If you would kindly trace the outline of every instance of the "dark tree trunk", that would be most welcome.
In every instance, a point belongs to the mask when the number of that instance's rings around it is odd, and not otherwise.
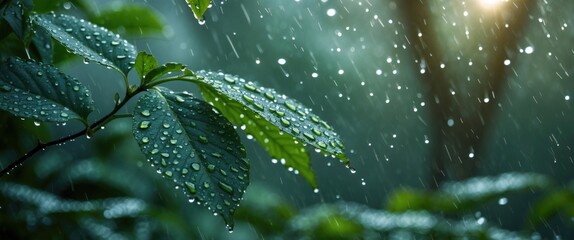
[[[507,81],[509,68],[503,64],[507,58],[512,61],[516,54],[517,44],[521,33],[528,20],[528,14],[534,4],[534,0],[516,0],[506,3],[505,9],[491,15],[495,19],[489,19],[483,29],[487,29],[495,42],[484,51],[488,53],[488,58],[485,64],[485,74],[481,75],[480,89],[469,91],[475,95],[452,95],[451,90],[456,84],[455,69],[441,69],[440,65],[445,59],[445,51],[457,51],[450,46],[442,46],[442,39],[452,36],[443,36],[436,30],[435,21],[443,21],[440,15],[433,14],[431,5],[434,1],[424,0],[404,0],[398,1],[398,9],[404,17],[402,22],[406,29],[406,36],[413,49],[415,59],[426,61],[426,72],[421,78],[423,86],[426,90],[427,101],[429,105],[431,114],[429,122],[432,128],[432,134],[430,138],[432,150],[431,157],[432,164],[431,168],[432,174],[431,186],[436,187],[444,181],[449,179],[460,180],[470,177],[477,173],[480,162],[480,157],[478,153],[482,147],[485,135],[492,122],[501,94],[502,88]],[[486,95],[490,99],[489,103],[463,104],[462,98],[482,98]],[[472,157],[468,157],[471,151],[476,155]],[[413,62],[417,68],[419,63]],[[507,29],[504,24],[509,24]]]

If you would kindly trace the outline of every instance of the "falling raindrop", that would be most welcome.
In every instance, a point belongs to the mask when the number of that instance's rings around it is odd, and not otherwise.
[[[327,10],[326,14],[331,17],[335,16],[337,12],[336,11],[335,9],[331,8]]]

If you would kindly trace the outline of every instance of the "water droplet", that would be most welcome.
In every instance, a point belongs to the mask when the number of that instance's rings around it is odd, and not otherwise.
[[[66,112],[62,112],[60,115],[60,116],[65,118],[69,116]]]
[[[209,189],[210,185],[208,182],[204,182],[203,187],[207,189],[208,187]]]
[[[39,72],[36,73],[37,76],[43,76],[43,73],[39,71]]]
[[[192,163],[191,166],[193,170],[198,171],[200,170],[200,164],[198,163]]]
[[[176,96],[176,101],[180,102],[181,103],[185,102],[184,98],[180,96]]]
[[[170,128],[170,124],[166,123],[164,123],[162,124],[163,128],[167,128],[166,129]]]
[[[208,171],[213,172],[215,169],[215,165],[211,164],[207,164],[209,165],[207,167]]]
[[[280,120],[282,125],[287,127],[291,125],[289,121],[284,118],[280,118],[282,119]]]
[[[304,132],[303,135],[308,139],[314,141],[315,139],[316,138],[312,135],[306,132]]]
[[[245,85],[244,83],[244,88],[250,91],[257,92],[259,91],[251,84],[247,83]]]
[[[172,171],[166,171],[165,170],[164,175],[168,177],[172,177],[173,175]]]
[[[195,184],[194,184],[190,182],[185,182],[185,185],[189,191],[193,194],[197,193],[196,192],[196,189]]]
[[[292,128],[292,132],[296,134],[300,134],[300,130],[297,128]]]
[[[119,55],[115,57],[118,59],[124,59],[127,57],[124,55]]]
[[[448,119],[447,121],[447,125],[450,127],[452,127],[454,124],[455,123],[453,119]]]
[[[272,101],[275,100],[275,97],[271,94],[267,92],[265,92],[264,95],[266,98]]]
[[[218,185],[221,189],[229,194],[233,194],[233,188],[229,185],[221,181],[220,182],[219,180]]]
[[[320,136],[323,134],[316,128],[313,128],[312,130],[315,135]]]
[[[486,221],[487,220],[483,217],[480,217],[477,221],[478,224],[481,225],[485,223]]]
[[[149,128],[150,124],[150,121],[142,121],[139,126],[140,129],[145,129]]]
[[[295,105],[288,102],[286,102],[284,103],[286,107],[292,111],[296,111],[296,107]]]
[[[258,103],[254,102],[253,104],[255,107],[256,108],[261,111],[265,110],[264,109],[263,105],[262,105]]]
[[[151,150],[150,153],[153,154],[157,154],[159,151],[159,149],[155,149],[155,148]]]
[[[141,142],[145,144],[148,143],[149,143],[149,138],[147,137],[143,137],[141,141]]]
[[[254,99],[249,96],[245,95],[243,95],[243,99],[248,102],[251,103],[255,102],[254,101]]]
[[[335,16],[336,14],[336,10],[332,8],[331,8],[327,10],[326,14],[331,17]]]
[[[2,85],[4,86],[0,87],[0,92],[7,92],[11,91],[12,88],[11,87],[7,85]]]
[[[282,65],[286,64],[286,60],[283,58],[279,58],[278,60],[278,64],[281,65]]]
[[[225,81],[231,84],[234,84],[235,83],[235,79],[230,76],[226,75],[224,78]]]
[[[148,110],[144,110],[140,112],[142,116],[148,117],[149,115],[150,117],[150,111]]]
[[[199,141],[204,144],[210,143],[209,142],[208,140],[207,137],[203,136],[199,136]]]
[[[80,87],[76,85],[77,86],[73,86],[73,90],[76,91],[76,92],[80,90]]]

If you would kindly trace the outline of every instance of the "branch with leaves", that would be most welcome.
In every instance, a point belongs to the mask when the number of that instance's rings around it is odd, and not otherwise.
[[[153,168],[178,189],[182,189],[191,201],[207,207],[216,214],[221,215],[231,231],[233,227],[233,214],[249,183],[249,164],[244,147],[233,125],[238,126],[252,136],[268,151],[272,158],[280,160],[287,167],[302,175],[313,188],[318,188],[306,146],[339,159],[349,168],[349,162],[344,153],[343,145],[334,129],[297,101],[275,91],[239,77],[219,72],[200,71],[194,72],[181,63],[168,63],[160,65],[152,55],[144,52],[137,53],[135,47],[115,33],[88,21],[67,15],[51,13],[47,14],[32,14],[27,18],[23,18],[35,31],[45,33],[72,53],[81,57],[86,61],[97,63],[120,73],[125,85],[123,98],[116,94],[114,108],[97,121],[90,123],[88,117],[95,107],[89,89],[48,62],[12,57],[3,60],[0,66],[0,109],[18,117],[40,122],[65,123],[76,119],[84,124],[84,128],[71,135],[46,142],[42,142],[0,172],[0,176],[5,175],[43,149],[69,141],[81,136],[94,134],[111,121],[118,118],[131,117],[133,122],[133,134],[142,152]],[[185,92],[174,92],[160,85],[173,81],[181,81],[196,84],[203,95],[203,100]],[[118,114],[129,100],[140,95],[132,114]],[[133,68],[141,81],[136,85],[129,85],[128,75]],[[200,4],[199,13],[192,7],[199,20],[208,6]]]

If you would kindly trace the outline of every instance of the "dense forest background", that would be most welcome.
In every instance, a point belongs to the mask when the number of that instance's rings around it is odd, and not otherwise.
[[[1,202],[1,223],[21,227],[14,236],[29,229],[87,237],[84,230],[74,229],[75,223],[95,230],[98,225],[117,232],[118,238],[130,226],[169,238],[197,237],[223,239],[282,235],[284,223],[305,209],[340,202],[352,202],[376,209],[388,207],[387,199],[406,188],[433,192],[446,182],[484,176],[494,176],[509,172],[535,173],[548,177],[522,189],[520,193],[505,195],[504,191],[475,208],[454,215],[463,219],[484,220],[496,226],[514,231],[527,230],[529,212],[536,208],[536,201],[570,186],[572,181],[574,129],[570,126],[574,117],[571,99],[574,83],[571,69],[574,63],[572,2],[524,0],[496,1],[327,1],[215,1],[205,16],[205,24],[199,24],[184,1],[148,1],[58,1],[63,13],[89,18],[78,2],[83,2],[96,14],[128,4],[137,4],[151,8],[165,25],[149,32],[120,27],[116,29],[139,49],[153,53],[160,62],[174,61],[184,63],[194,69],[222,70],[276,89],[302,102],[334,127],[343,139],[349,159],[357,172],[353,174],[329,157],[310,151],[320,191],[315,193],[308,183],[279,164],[273,164],[264,149],[242,135],[251,163],[251,179],[235,233],[227,234],[220,220],[202,207],[187,203],[185,197],[169,188],[145,162],[130,134],[130,121],[117,121],[90,139],[82,138],[42,153],[2,179],[1,192],[9,196],[12,182],[78,201],[122,197],[132,209],[112,225],[105,213],[80,213],[93,217],[77,222],[78,213],[59,213],[49,217],[37,209],[13,206],[26,197],[13,197]],[[67,135],[80,125],[59,126],[47,124],[36,127],[33,123],[2,115],[1,165],[5,165],[26,151],[36,141],[28,134],[45,137]],[[114,95],[121,86],[114,72],[77,60],[58,63],[66,72],[78,78],[93,91],[97,109],[112,109]],[[573,236],[573,211],[566,213],[533,228],[545,236]],[[170,88],[198,93],[196,89],[175,82]],[[272,215],[257,219],[250,216],[261,211]],[[547,180],[552,182],[552,188],[536,189]],[[361,227],[348,223],[349,233]],[[96,110],[97,116],[106,110]],[[338,233],[342,237],[357,237]]]

